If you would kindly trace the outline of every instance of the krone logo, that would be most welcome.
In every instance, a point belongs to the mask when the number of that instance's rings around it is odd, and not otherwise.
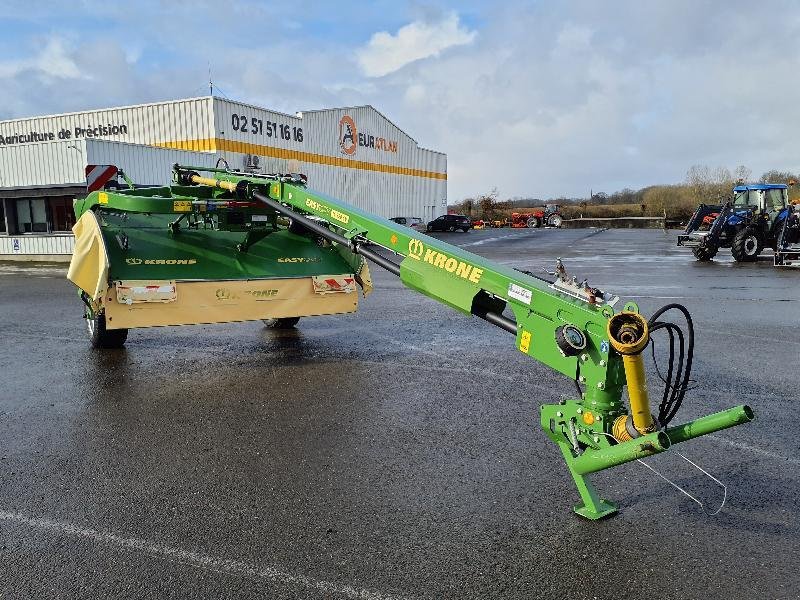
[[[409,240],[408,251],[409,249],[409,257],[418,260],[422,258],[424,250],[424,244],[419,240],[413,238]]]
[[[140,258],[126,258],[125,260],[127,265],[137,265],[142,264],[143,260]]]
[[[357,146],[357,129],[353,118],[348,115],[344,115],[340,120],[339,125],[339,142],[342,152],[347,155],[351,155],[355,154]]]

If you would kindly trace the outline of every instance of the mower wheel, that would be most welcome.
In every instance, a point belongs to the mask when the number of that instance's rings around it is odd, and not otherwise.
[[[299,321],[301,317],[293,317],[289,318],[263,319],[264,326],[271,329],[291,329],[295,327]]]
[[[541,227],[541,220],[537,217],[532,217],[528,219],[526,224],[528,228],[537,228]]]
[[[106,321],[104,312],[96,315],[88,314],[85,317],[92,347],[98,349],[115,349],[122,348],[127,338],[128,333],[128,329],[114,329],[110,330],[106,328]]]
[[[693,254],[698,261],[709,261],[714,258],[718,251],[718,249],[715,245],[710,247],[697,247],[692,249]]]
[[[763,241],[762,237],[758,231],[751,228],[745,228],[738,232],[735,236],[732,244],[731,251],[734,258],[737,262],[751,262],[756,260],[763,248]]]

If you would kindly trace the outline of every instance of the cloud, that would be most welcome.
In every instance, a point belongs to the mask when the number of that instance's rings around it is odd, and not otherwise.
[[[53,1],[29,18],[22,8],[0,44],[0,119],[187,97],[207,93],[208,63],[212,65],[215,83],[228,97],[286,112],[372,103],[423,146],[448,153],[448,193],[452,200],[498,188],[502,197],[572,195],[681,181],[690,165],[747,165],[756,176],[769,169],[797,170],[791,126],[800,103],[800,88],[791,82],[800,60],[800,48],[782,43],[800,35],[800,7],[792,0],[776,0],[765,14],[763,6],[744,0],[729,0],[724,11],[710,0],[675,0],[666,4],[624,0],[610,4],[590,0],[487,3],[459,2],[457,14],[453,0],[436,0],[445,11],[422,14],[402,3],[343,3],[333,12],[310,0],[280,10],[257,2],[234,0],[215,23],[214,35],[176,35],[206,30],[206,12],[187,2],[170,3],[166,18],[164,4],[152,0],[133,13],[96,0],[84,0],[82,15]],[[266,10],[274,23],[303,14],[300,28],[260,35],[242,31],[241,20],[252,11],[260,19]],[[86,20],[97,9],[102,27]],[[370,40],[355,52],[352,39]]]
[[[364,74],[370,77],[379,77],[392,73],[417,60],[439,56],[443,50],[472,43],[478,34],[463,27],[457,14],[454,12],[437,22],[415,21],[400,28],[395,36],[385,31],[374,33],[368,43],[356,52],[358,63]]]
[[[486,17],[474,42],[385,75],[380,84],[381,108],[424,145],[448,152],[449,196],[455,200],[498,187],[502,196],[586,196],[591,188],[611,192],[621,188],[682,181],[690,164],[701,163],[731,167],[744,163],[757,175],[770,168],[795,169],[791,137],[785,134],[800,101],[798,87],[785,84],[800,56],[798,49],[787,51],[775,40],[796,38],[800,30],[799,8],[787,2],[775,6],[768,36],[751,25],[759,19],[760,9],[745,2],[734,2],[723,14],[710,2],[678,2],[660,5],[622,1],[609,11],[607,3],[542,1],[534,4],[517,3],[499,8]]]
[[[0,77],[13,77],[27,71],[35,73],[48,77],[65,79],[82,77],[80,70],[71,56],[64,40],[58,37],[50,37],[43,40],[44,44],[35,56],[24,59],[9,59],[0,61]]]

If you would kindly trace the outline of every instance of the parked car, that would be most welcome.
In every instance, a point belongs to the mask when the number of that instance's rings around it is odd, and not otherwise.
[[[410,227],[418,231],[425,231],[426,227],[421,218],[417,217],[395,217],[390,219],[392,221],[396,223]]]
[[[463,215],[448,214],[440,216],[427,224],[427,231],[453,231],[460,229],[465,232],[468,232],[472,227],[472,222],[468,217]]]

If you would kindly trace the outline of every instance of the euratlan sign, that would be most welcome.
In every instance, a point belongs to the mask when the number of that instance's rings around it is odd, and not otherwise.
[[[398,153],[398,142],[390,140],[359,130],[353,118],[348,115],[344,115],[339,122],[339,132],[338,136],[340,148],[342,153],[349,156],[354,156],[358,147],[376,150],[380,150],[394,153]]]
[[[8,146],[28,143],[53,141],[57,139],[62,140],[89,138],[95,138],[128,134],[128,128],[126,124],[109,124],[93,126],[91,125],[84,127],[77,126],[72,129],[63,128],[56,133],[52,132],[40,132],[32,130],[25,132],[20,132],[13,135],[7,136],[0,135],[0,145]]]

